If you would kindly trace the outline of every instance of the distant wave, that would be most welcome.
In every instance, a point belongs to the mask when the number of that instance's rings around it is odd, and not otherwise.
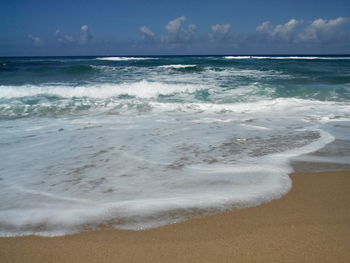
[[[330,57],[304,56],[282,56],[278,57],[270,56],[226,56],[223,58],[228,59],[296,59],[305,60],[322,59],[331,60],[346,59],[350,59],[350,57]]]
[[[158,59],[160,58],[146,57],[99,57],[95,59],[99,60],[114,61],[129,61],[146,60],[153,60]]]
[[[198,66],[193,64],[188,65],[182,64],[175,64],[171,65],[163,65],[158,67],[165,68],[177,68],[175,69],[184,68],[192,68]]]
[[[106,98],[125,95],[135,96],[141,98],[151,98],[156,97],[159,95],[167,95],[184,92],[194,92],[198,90],[209,88],[209,86],[205,85],[181,84],[171,84],[159,82],[151,82],[143,80],[137,82],[116,84],[112,83],[106,83],[98,85],[68,86],[49,86],[45,85],[41,86],[30,85],[18,86],[0,86],[1,92],[0,98],[8,99],[44,95],[58,96],[64,98],[79,98],[83,97],[96,98]]]

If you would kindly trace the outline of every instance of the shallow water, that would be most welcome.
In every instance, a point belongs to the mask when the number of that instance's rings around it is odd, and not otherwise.
[[[109,223],[119,228],[140,229],[159,226],[183,220],[200,210],[204,213],[211,213],[233,208],[256,205],[280,197],[292,187],[288,174],[293,171],[291,162],[305,160],[309,163],[331,163],[340,166],[350,164],[350,62],[349,57],[266,57],[201,56],[197,57],[131,57],[27,58],[0,58],[0,235],[61,235],[96,227],[100,224]]]

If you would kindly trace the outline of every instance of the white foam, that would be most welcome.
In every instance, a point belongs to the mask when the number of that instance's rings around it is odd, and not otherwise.
[[[333,60],[346,59],[350,59],[350,57],[328,57],[310,56],[226,56],[223,58],[228,59],[283,59],[291,59],[295,60],[299,59],[304,60],[311,60],[318,59]]]
[[[257,67],[202,66],[203,71],[187,74],[178,69],[189,67],[198,60],[174,59],[166,58],[170,65],[162,63],[146,67],[107,63],[85,61],[99,70],[84,79],[72,79],[77,85],[53,81],[42,85],[0,86],[0,161],[0,235],[62,235],[96,227],[102,223],[110,223],[119,228],[140,229],[159,226],[184,220],[200,209],[210,213],[235,208],[256,205],[278,198],[290,189],[291,183],[288,174],[293,171],[289,164],[290,159],[314,151],[335,139],[332,145],[339,141],[343,148],[328,146],[321,151],[322,160],[333,161],[322,153],[340,148],[341,162],[348,163],[347,148],[349,144],[349,132],[350,106],[348,101],[320,101],[295,98],[281,98],[281,93],[285,83],[279,79],[297,77],[289,74],[287,70],[280,71]],[[96,59],[118,61],[148,59],[133,57],[109,57]],[[250,59],[250,56],[239,56],[232,59]],[[264,81],[270,78],[274,81]]]
[[[182,64],[174,64],[172,65],[163,65],[158,67],[163,68],[173,68],[177,69],[182,68],[192,68],[198,66],[193,64],[188,65]]]
[[[248,69],[228,68],[230,69],[226,69],[218,71],[217,70],[209,69],[205,72],[206,75],[210,74],[213,76],[218,75],[216,76],[231,77],[248,77],[252,79],[253,80],[257,80],[269,78],[272,78],[277,79],[275,78],[284,79],[288,79],[292,78],[292,76],[275,70],[256,70]]]
[[[96,98],[108,98],[121,95],[125,95],[136,96],[140,98],[149,98],[156,97],[159,95],[165,95],[183,92],[193,92],[197,90],[208,88],[207,86],[203,85],[181,84],[173,84],[158,82],[151,82],[143,80],[142,81],[136,82],[116,84],[110,83],[104,83],[100,85],[94,84],[83,86],[46,85],[46,86],[27,85],[19,86],[0,86],[1,91],[0,98],[16,98],[40,95],[48,95],[59,96],[63,98],[83,97]]]
[[[99,60],[114,61],[130,61],[147,60],[156,60],[160,58],[150,57],[99,57],[95,59]]]
[[[171,211],[198,209],[214,209],[218,211],[229,207],[234,208],[256,205],[279,197],[288,191],[291,185],[287,174],[287,170],[274,168],[267,165],[257,167],[253,165],[239,167],[235,166],[228,166],[224,168],[220,166],[214,165],[210,167],[191,167],[187,175],[193,178],[186,181],[175,180],[170,183],[166,188],[173,184],[174,189],[168,188],[170,195],[166,195],[160,185],[155,185],[150,189],[141,188],[145,195],[141,199],[137,197],[133,200],[102,202],[86,205],[82,203],[78,204],[70,201],[64,203],[60,197],[60,202],[52,203],[43,196],[38,196],[42,201],[31,207],[7,210],[0,213],[0,222],[2,227],[1,236],[28,235],[57,236],[81,231],[87,226],[93,227],[104,222],[126,222],[117,225],[118,228],[131,229],[141,229],[159,226],[184,220],[186,216],[180,214],[176,219],[170,215]],[[33,201],[34,196],[26,195],[26,199]],[[199,178],[192,173],[200,174],[202,179],[198,182]],[[17,193],[20,199],[24,193]],[[194,187],[197,181],[201,186]],[[138,185],[134,183],[134,187],[138,190]],[[260,175],[255,174],[258,168]],[[190,193],[192,187],[195,192]],[[185,179],[180,175],[181,180]]]
[[[296,156],[317,150],[333,140],[333,136],[320,128],[324,123],[324,117],[331,113],[338,117],[350,112],[348,104],[281,98],[256,102],[231,104],[175,103],[148,102],[155,109],[148,115],[90,115],[70,118],[64,117],[48,123],[47,119],[26,119],[18,120],[12,130],[0,134],[1,143],[0,156],[2,163],[0,202],[0,235],[62,235],[76,232],[108,222],[115,223],[117,228],[142,229],[181,221],[191,216],[191,209],[203,209],[209,213],[228,209],[255,205],[278,198],[290,189],[291,183],[288,174],[292,171],[287,161]]]
[[[338,116],[338,120],[346,119],[345,112],[350,111],[350,107],[347,103],[343,104],[332,102],[325,102],[291,98],[279,98],[275,99],[271,99],[249,102],[244,102],[231,104],[193,103],[169,103],[149,102],[156,109],[160,109],[169,111],[194,112],[219,113],[225,113],[229,112],[233,113],[256,114],[256,113],[269,114],[274,112],[277,114],[285,114],[285,112],[294,113],[304,111],[310,111],[307,118],[316,118],[320,122],[333,121],[333,119],[325,118],[329,112],[333,112]],[[315,108],[319,109],[317,113],[317,117],[312,113]],[[321,107],[325,111],[320,110]],[[337,104],[337,107],[333,107]],[[343,118],[339,117],[343,115]]]
[[[249,56],[226,56],[223,58],[228,59],[249,59],[253,57]]]

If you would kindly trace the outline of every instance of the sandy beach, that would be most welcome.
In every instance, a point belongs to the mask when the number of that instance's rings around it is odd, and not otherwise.
[[[0,263],[193,263],[252,263],[350,263],[350,22],[349,1],[283,1],[226,1],[31,1],[11,0],[0,3]]]
[[[282,198],[260,206],[236,210],[154,229],[141,231],[107,230],[89,231],[68,236],[50,238],[29,236],[25,237],[0,238],[0,262],[7,262],[350,262],[350,172],[322,172],[320,173],[300,173],[291,175],[293,182],[293,189]]]

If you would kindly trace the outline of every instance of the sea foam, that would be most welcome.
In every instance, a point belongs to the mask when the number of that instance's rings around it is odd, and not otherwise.
[[[114,61],[130,61],[147,60],[155,60],[159,58],[151,57],[99,57],[95,59],[97,59],[97,60]]]
[[[177,69],[186,68],[193,68],[197,66],[198,65],[190,65],[178,64],[175,64],[171,65],[163,65],[158,67],[165,68],[173,68]]]
[[[256,205],[278,198],[290,189],[291,183],[288,175],[292,170],[288,163],[290,158],[319,149],[334,139],[330,134],[316,127],[312,115],[313,109],[317,108],[320,119],[336,108],[329,103],[307,101],[279,99],[272,101],[231,105],[176,105],[184,108],[170,109],[169,103],[153,104],[155,111],[151,114],[137,116],[133,115],[106,115],[102,118],[89,115],[78,119],[62,118],[48,125],[45,120],[24,119],[18,122],[11,133],[1,135],[4,146],[0,154],[3,161],[2,191],[0,195],[0,206],[5,207],[0,214],[1,235],[61,235],[96,227],[107,222],[119,228],[132,229],[143,229],[181,221],[193,215],[192,211],[201,210],[205,214],[241,207]],[[26,168],[26,173],[22,175],[21,170]],[[345,111],[339,107],[338,112]]]
[[[288,174],[294,171],[291,163],[297,160],[345,165],[350,162],[350,117],[348,69],[349,60],[319,60],[312,56],[307,60],[285,58],[282,64],[270,59],[249,61],[244,55],[234,62],[222,57],[149,57],[65,58],[14,58],[0,59],[4,65],[0,73],[0,172],[0,236],[39,235],[51,236],[68,234],[108,225],[112,227],[127,229],[143,229],[178,222],[191,217],[210,214],[230,209],[257,205],[282,196],[292,187]],[[319,169],[323,165],[312,165]]]
[[[55,96],[59,96],[65,98],[81,97],[100,98],[106,98],[123,95],[136,96],[142,98],[149,98],[156,97],[159,95],[165,95],[180,92],[193,92],[204,88],[208,88],[208,86],[202,85],[180,84],[176,84],[156,82],[151,82],[144,80],[138,82],[124,83],[117,84],[111,83],[104,83],[99,85],[93,84],[81,86],[50,85],[41,85],[5,86],[0,86],[1,91],[0,98],[16,98],[41,95],[43,94]]]
[[[280,59],[285,60],[289,59],[296,60],[300,59],[301,60],[315,60],[313,59],[335,60],[350,59],[349,57],[334,57],[316,56],[224,56],[225,59]]]

